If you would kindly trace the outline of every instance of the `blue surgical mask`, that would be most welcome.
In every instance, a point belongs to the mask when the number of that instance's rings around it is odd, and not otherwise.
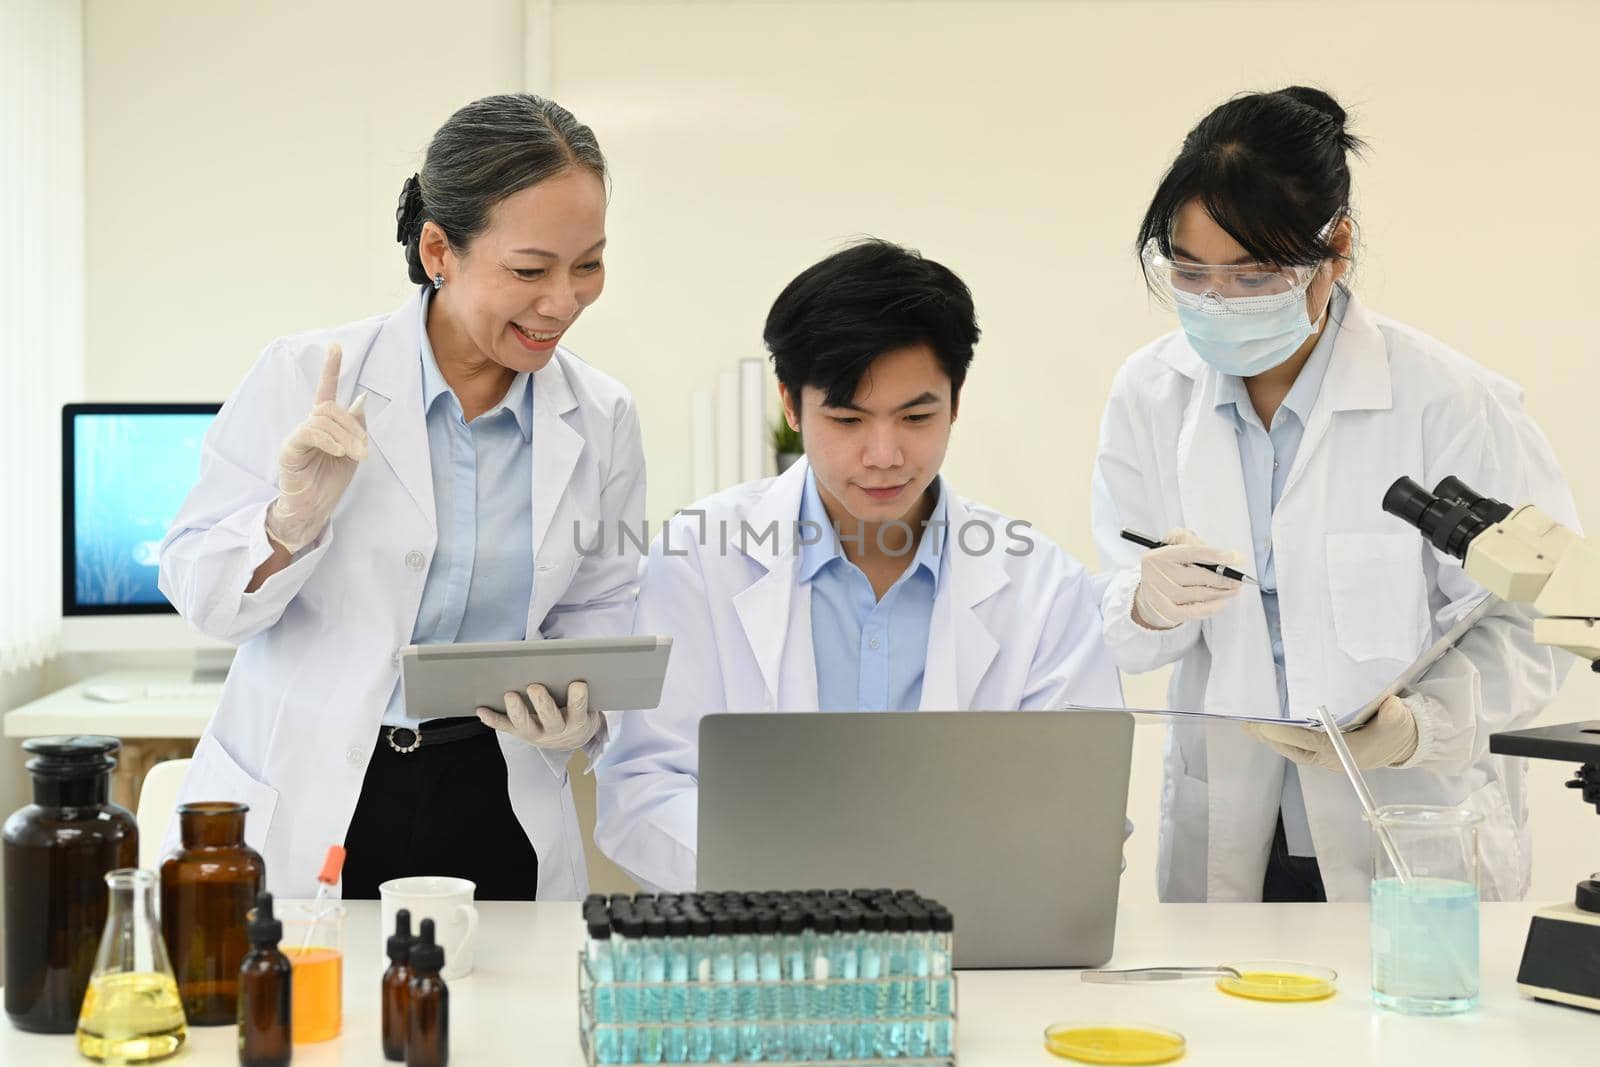
[[[1239,306],[1252,303],[1252,298],[1227,301],[1236,310],[1209,312],[1196,305],[1180,304],[1176,309],[1179,320],[1190,344],[1206,363],[1222,373],[1245,378],[1257,375],[1280,365],[1290,358],[1314,331],[1302,292],[1290,301],[1272,301],[1282,306],[1259,309]]]

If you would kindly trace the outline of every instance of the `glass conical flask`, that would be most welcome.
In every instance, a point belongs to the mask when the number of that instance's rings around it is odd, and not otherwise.
[[[108,1063],[147,1063],[175,1054],[186,1038],[186,1021],[154,908],[156,877],[151,871],[123,867],[104,875],[110,894],[108,917],[79,1019],[77,1033],[79,1050],[89,1058]]]

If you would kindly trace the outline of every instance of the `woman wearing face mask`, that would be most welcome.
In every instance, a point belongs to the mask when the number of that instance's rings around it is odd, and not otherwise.
[[[1548,443],[1524,411],[1517,388],[1426,335],[1369,311],[1347,285],[1353,237],[1348,156],[1359,148],[1336,101],[1320,90],[1293,88],[1235,98],[1215,109],[1190,132],[1145,215],[1138,240],[1147,285],[1175,308],[1181,328],[1135,353],[1121,369],[1106,408],[1094,481],[1094,527],[1108,582],[1102,602],[1106,640],[1123,671],[1141,672],[1176,663],[1169,694],[1172,707],[1307,716],[1321,705],[1342,714],[1366,704],[1485,594],[1454,562],[1380,508],[1385,491],[1402,474],[1432,486],[1448,474],[1510,504],[1535,503],[1575,527],[1573,504]],[[1325,738],[1303,729],[1184,720],[1171,727],[1165,766],[1158,885],[1163,900],[1366,900],[1370,875],[1370,830]],[[1463,805],[1483,815],[1483,890],[1489,899],[1519,899],[1528,891],[1529,849],[1522,764],[1488,755],[1488,734],[1526,725],[1555,694],[1569,659],[1533,642],[1528,611],[1502,604],[1480,622],[1414,689],[1387,700],[1371,724],[1347,737],[1378,802]],[[1260,581],[1246,586],[1193,565],[1226,561]],[[1119,538],[1124,527],[1162,537],[1171,546],[1145,551]]]
[[[474,880],[479,899],[576,898],[586,891],[582,847],[565,771],[572,751],[602,742],[602,717],[579,682],[557,700],[538,685],[505,696],[506,713],[469,707],[407,708],[399,683],[399,649],[410,644],[614,635],[629,631],[639,556],[624,537],[614,552],[579,554],[573,527],[634,528],[643,520],[644,464],[637,416],[628,390],[559,344],[604,286],[606,166],[592,131],[552,101],[521,93],[486,98],[460,109],[434,135],[421,173],[406,181],[396,218],[414,292],[397,311],[344,326],[289,336],[271,343],[217,417],[205,440],[200,478],[161,548],[161,589],[191,624],[239,647],[218,709],[199,744],[180,799],[247,802],[247,840],[266,857],[269,888],[280,895],[310,896],[327,846],[344,843],[343,896],[373,898],[381,881],[405,875],[453,875]]]

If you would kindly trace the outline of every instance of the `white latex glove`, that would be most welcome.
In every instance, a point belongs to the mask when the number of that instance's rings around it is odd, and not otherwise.
[[[347,411],[335,402],[342,355],[341,347],[336,343],[329,345],[311,411],[286,440],[280,452],[279,495],[268,508],[265,521],[267,536],[292,554],[319,536],[368,449],[363,409],[365,394],[359,396]]]
[[[1367,725],[1343,735],[1353,758],[1361,769],[1399,766],[1410,760],[1418,748],[1419,734],[1415,716],[1407,701],[1390,695]],[[1296,764],[1321,767],[1342,772],[1342,766],[1329,738],[1322,730],[1291,726],[1249,723],[1244,725],[1244,730]],[[1408,699],[1427,699],[1417,696]]]
[[[497,730],[510,733],[533,746],[560,751],[572,751],[583,747],[596,735],[603,720],[602,714],[589,710],[589,691],[585,681],[576,681],[569,684],[565,709],[559,707],[547,689],[541,683],[526,687],[526,700],[521,693],[509,692],[504,694],[506,711],[502,713],[486,707],[478,707],[475,712],[481,721]]]
[[[1206,618],[1219,612],[1242,587],[1242,583],[1189,564],[1196,563],[1219,563],[1240,567],[1244,561],[1238,553],[1204,545],[1193,532],[1178,527],[1164,535],[1165,547],[1149,550],[1141,558],[1141,576],[1133,602],[1134,620],[1148,629],[1159,630],[1173,629],[1185,622]]]

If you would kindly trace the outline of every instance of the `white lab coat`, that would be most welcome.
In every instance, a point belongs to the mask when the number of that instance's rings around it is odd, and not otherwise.
[[[661,702],[655,710],[612,715],[612,739],[598,766],[597,845],[645,885],[676,892],[693,889],[696,875],[698,729],[701,716],[715,711],[816,711],[819,697],[811,627],[811,597],[797,588],[795,536],[807,466],[803,459],[779,477],[729,489],[674,517],[652,544],[635,623],[635,632],[670,634],[675,642]],[[1096,595],[1084,567],[1036,531],[1025,531],[1034,548],[1023,555],[1006,517],[950,494],[946,550],[943,554],[928,643],[920,710],[1003,710],[1055,708],[1070,703],[1121,706],[1120,680],[1102,641]],[[775,527],[778,540],[740,539],[743,525],[758,533]],[[979,525],[992,532],[995,548],[986,553]],[[732,544],[722,548],[722,529]]]
[[[343,842],[398,673],[398,650],[409,642],[437,538],[429,449],[422,405],[418,294],[391,315],[276,340],[263,354],[218,415],[205,440],[200,477],[161,548],[160,587],[187,620],[208,635],[239,646],[216,713],[199,743],[179,801],[234,799],[249,803],[246,839],[265,856],[269,888],[283,896],[310,896],[327,846]],[[526,619],[528,638],[625,634],[632,620],[640,552],[635,548],[582,557],[573,530],[581,521],[591,542],[596,519],[637,527],[642,520],[645,474],[637,412],[627,389],[562,348],[534,378],[532,462],[534,585]],[[243,591],[255,568],[270,555],[263,515],[276,494],[277,458],[282,442],[309,411],[327,345],[336,340],[344,347],[337,401],[347,406],[362,392],[371,448],[319,539],[253,594]],[[588,889],[582,844],[567,778],[568,753],[544,751],[501,733],[512,807],[537,854],[539,899],[579,898]]]
[[[1365,704],[1485,594],[1455,561],[1433,550],[1416,530],[1381,510],[1383,493],[1398,476],[1408,475],[1430,488],[1448,474],[1510,504],[1534,503],[1575,527],[1575,510],[1548,442],[1523,410],[1519,389],[1423,334],[1371,313],[1352,296],[1345,305],[1326,377],[1271,523],[1291,710],[1306,715],[1322,704],[1341,714]],[[1130,618],[1142,550],[1117,537],[1124,526],[1159,535],[1175,526],[1189,527],[1207,543],[1255,558],[1232,414],[1214,407],[1220,375],[1202,361],[1178,330],[1141,349],[1122,367],[1107,404],[1093,486],[1093,523],[1106,581],[1103,603],[1107,641],[1123,670],[1141,673],[1176,661],[1169,694],[1172,706],[1278,714],[1276,677],[1260,595],[1249,584],[1218,616],[1161,633],[1142,628]],[[1554,696],[1571,658],[1533,643],[1529,610],[1505,604],[1482,621],[1415,689],[1438,700],[1443,712],[1418,716],[1419,748],[1408,766],[1365,773],[1377,802],[1464,805],[1482,814],[1482,887],[1486,899],[1521,899],[1529,889],[1530,859],[1523,763],[1488,754],[1488,734],[1527,725]],[[1282,788],[1283,758],[1233,724],[1179,721],[1169,729],[1162,804],[1157,890],[1165,901],[1259,901]],[[1342,773],[1302,766],[1300,776],[1312,836],[1329,900],[1366,900],[1371,873],[1371,832]]]

